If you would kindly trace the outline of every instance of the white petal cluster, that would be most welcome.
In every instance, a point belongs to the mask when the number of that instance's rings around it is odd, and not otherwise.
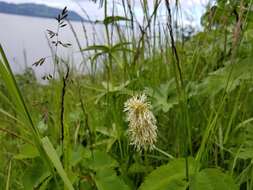
[[[124,110],[127,114],[127,120],[129,123],[128,135],[130,140],[130,144],[134,145],[138,152],[142,149],[146,150],[151,149],[153,148],[155,143],[156,143],[157,137],[157,131],[156,120],[153,114],[150,110],[151,109],[151,105],[147,100],[147,96],[144,94],[139,94],[141,95],[134,96],[125,102],[124,106]]]

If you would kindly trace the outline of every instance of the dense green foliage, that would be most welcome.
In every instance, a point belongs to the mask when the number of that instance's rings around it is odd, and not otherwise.
[[[32,71],[28,69],[24,74],[13,76],[2,49],[0,63],[0,115],[0,142],[1,146],[0,157],[0,189],[74,189],[87,190],[91,189],[106,190],[129,189],[152,190],[253,190],[253,130],[252,126],[253,104],[253,69],[252,65],[253,55],[253,38],[252,1],[241,0],[235,1],[218,0],[214,6],[208,8],[202,18],[203,30],[191,36],[185,36],[184,29],[172,30],[172,22],[178,22],[175,18],[170,19],[170,3],[165,4],[167,17],[165,25],[160,24],[156,26],[160,2],[151,7],[147,1],[142,1],[144,19],[140,36],[133,32],[135,14],[131,10],[131,5],[125,1],[125,17],[107,15],[107,0],[99,2],[105,9],[105,20],[103,20],[108,42],[80,48],[81,52],[88,52],[83,64],[91,64],[90,72],[84,75],[79,74],[55,54],[54,64],[58,71],[58,77],[49,77],[48,83],[43,85],[37,82]],[[128,125],[124,111],[124,102],[132,96],[139,93],[146,93],[151,103],[153,112],[157,120],[158,137],[154,150],[137,152],[130,144],[127,133]],[[112,29],[118,37],[118,42],[111,41]],[[123,30],[119,23],[125,23],[127,27]],[[179,1],[175,1],[178,8]]]

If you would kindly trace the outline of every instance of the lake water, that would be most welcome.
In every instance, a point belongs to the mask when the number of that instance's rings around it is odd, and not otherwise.
[[[47,29],[55,31],[57,27],[57,21],[53,19],[40,18],[34,17],[21,16],[17,15],[5,14],[0,13],[0,42],[3,46],[9,60],[12,68],[14,72],[22,72],[26,66],[31,66],[34,62],[43,57],[51,56],[51,52],[49,47],[47,38],[45,37],[47,33]],[[63,42],[72,44],[71,48],[65,48],[59,47],[58,50],[60,56],[66,59],[71,59],[73,63],[80,64],[82,60],[75,38],[69,26],[65,26],[61,31],[59,35],[59,39]],[[95,40],[95,42],[100,44],[105,40],[101,39],[104,35],[103,25],[95,25],[95,26],[90,23],[84,23],[89,42],[92,43],[94,42],[94,27],[98,35]],[[52,71],[52,62],[49,57],[43,66],[34,68],[37,77],[40,78],[44,75]],[[86,40],[82,24],[79,22],[71,22],[76,32],[82,47],[86,47]]]

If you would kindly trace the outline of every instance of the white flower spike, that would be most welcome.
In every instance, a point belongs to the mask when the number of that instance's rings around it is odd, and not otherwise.
[[[156,143],[157,139],[157,131],[156,120],[153,114],[150,110],[151,108],[151,104],[147,101],[147,97],[145,94],[142,94],[134,96],[125,102],[124,106],[124,110],[127,114],[127,120],[129,123],[128,135],[130,140],[130,144],[135,146],[138,152],[142,149],[146,150],[150,150],[154,148],[154,144]]]

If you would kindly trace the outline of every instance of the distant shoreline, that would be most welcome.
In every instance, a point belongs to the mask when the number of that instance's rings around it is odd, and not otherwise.
[[[20,4],[8,3],[0,1],[0,13],[16,15],[27,16],[32,17],[43,18],[54,19],[61,11],[61,9],[47,6],[47,5],[31,3],[22,3]],[[86,19],[85,19],[75,12],[76,11],[69,10],[68,13],[68,19],[72,21],[83,22],[87,22],[91,23],[93,22]]]
[[[3,12],[0,11],[0,14],[6,14],[16,16],[22,16],[31,18],[35,18],[48,19],[52,20],[54,19],[55,21],[55,17],[38,16],[34,15],[28,15],[15,13]],[[80,22],[91,23],[91,24],[96,22],[85,20],[79,20],[67,19],[73,22]]]

